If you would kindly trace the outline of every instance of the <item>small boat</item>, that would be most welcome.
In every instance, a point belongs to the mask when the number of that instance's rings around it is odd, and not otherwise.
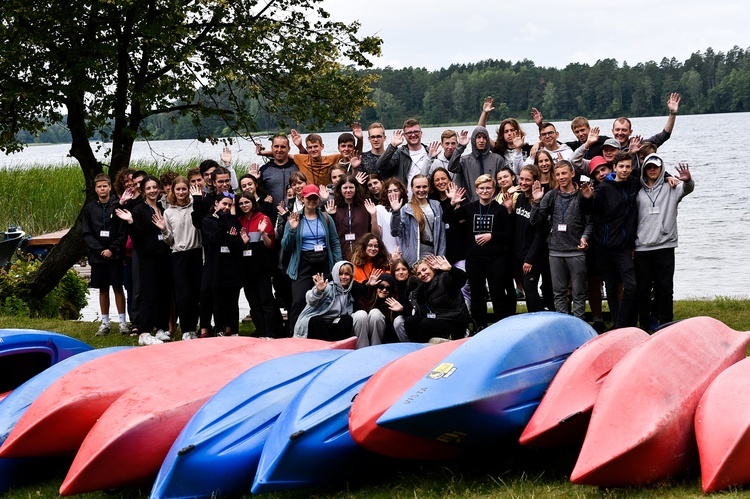
[[[750,395],[748,391],[750,376],[750,358],[745,358],[719,374],[709,386],[700,400],[695,417],[695,430],[701,469],[702,485],[704,493],[711,493],[735,486],[741,486],[750,483],[750,409]]]
[[[428,376],[444,357],[465,343],[468,339],[462,339],[429,346],[401,357],[380,369],[364,385],[352,404],[349,417],[349,431],[352,438],[357,444],[370,451],[384,456],[417,460],[440,460],[453,458],[461,454],[464,450],[447,442],[441,442],[410,435],[378,426],[375,422],[391,405],[407,393],[415,399],[420,394],[407,392],[415,382]]]
[[[349,352],[342,350],[323,350],[289,355],[264,362],[238,376],[213,396],[197,411],[177,437],[162,464],[151,492],[151,499],[162,499],[184,497],[210,497],[245,493],[249,490],[267,436],[281,412],[308,382],[325,367]]]
[[[0,406],[0,446],[4,443],[9,433],[15,426],[17,422],[34,400],[54,382],[69,371],[87,362],[131,347],[111,347],[86,351],[56,363],[20,386],[8,395]],[[50,467],[44,458],[0,458],[0,493],[4,493],[11,488],[39,478],[41,473]]]
[[[251,368],[271,359],[298,353],[332,349],[352,349],[356,344],[356,337],[340,342],[331,342],[301,338],[286,338],[271,340],[256,340],[212,356],[203,356],[197,361],[182,364],[170,370],[160,366],[159,371],[153,371],[150,381],[132,387],[115,400],[101,415],[85,437],[60,488],[60,494],[64,496],[137,484],[150,484],[158,472],[170,448],[191,417],[214,395],[235,378]],[[196,352],[202,351],[201,346],[206,340],[177,343],[196,343]],[[254,470],[250,470],[248,480],[252,478]],[[230,337],[215,340],[227,341]],[[126,376],[131,370],[120,373]]]
[[[581,451],[570,479],[572,483],[603,486],[626,486],[643,484],[670,477],[683,472],[697,464],[694,419],[699,400],[710,383],[725,369],[744,358],[750,339],[750,334],[735,331],[719,321],[708,317],[697,317],[684,320],[659,331],[648,340],[633,348],[610,372],[603,384],[593,409],[591,419]]]
[[[25,329],[0,329],[0,393],[4,397],[9,392],[56,363],[80,353],[92,350],[91,346],[74,338],[54,332]]]
[[[615,364],[620,361],[627,352],[650,337],[644,330],[633,327],[609,331],[590,340],[573,352],[560,368],[519,439],[521,445],[536,447],[550,447],[582,444],[591,415],[592,410],[602,384]]]
[[[188,371],[226,352],[265,340],[242,337],[226,337],[167,343],[113,353],[105,359],[96,359],[65,374],[36,399],[23,415],[0,449],[0,457],[74,456],[89,431],[106,409],[125,392],[134,386],[158,382],[166,375],[171,378],[183,370]],[[60,432],[59,428],[65,428],[65,432]]]
[[[25,232],[18,230],[11,230],[4,232],[0,232],[0,268],[5,268],[10,263],[11,259],[23,241],[25,236]]]
[[[569,315],[552,312],[539,312],[508,317],[483,330],[443,358],[428,375],[419,380],[398,399],[376,422],[379,426],[411,435],[464,447],[485,447],[492,444],[517,439],[535,411],[545,391],[562,364],[574,350],[598,335],[586,322]]]
[[[406,343],[396,343],[372,346],[352,352],[328,365],[305,386],[280,415],[268,434],[260,459],[251,492],[257,494],[347,480],[353,476],[372,469],[372,464],[383,458],[367,451],[356,444],[349,433],[348,419],[353,400],[369,378],[385,365],[403,356],[426,347],[426,344]]]

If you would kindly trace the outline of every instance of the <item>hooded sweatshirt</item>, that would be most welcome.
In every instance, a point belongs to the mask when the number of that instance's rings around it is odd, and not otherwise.
[[[678,246],[677,216],[678,212],[678,205],[682,198],[694,190],[694,183],[692,179],[686,182],[682,182],[673,189],[665,182],[665,169],[663,165],[659,176],[651,187],[647,185],[645,167],[640,176],[642,187],[637,196],[638,216],[638,222],[635,246],[635,251],[648,251],[669,248],[674,248]],[[650,154],[644,161],[644,165],[654,158],[661,159],[655,154]]]
[[[313,317],[321,316],[329,322],[343,315],[352,315],[354,300],[350,292],[354,282],[353,275],[349,284],[345,288],[341,284],[339,273],[342,265],[347,264],[351,265],[353,274],[353,265],[344,259],[334,264],[331,274],[331,279],[325,289],[321,293],[315,286],[306,293],[306,306],[300,314],[295,325],[294,333],[295,337],[307,338],[309,320]]]
[[[471,202],[478,200],[478,197],[474,188],[474,182],[481,174],[490,174],[494,179],[496,171],[500,169],[504,164],[503,157],[490,151],[489,134],[486,128],[481,126],[477,126],[472,133],[471,142],[472,149],[469,154],[463,155],[466,146],[459,144],[451,157],[448,166],[448,170],[456,174],[460,179],[461,185],[465,187],[467,200]],[[484,149],[479,150],[476,144],[476,137],[482,133],[487,138]]]

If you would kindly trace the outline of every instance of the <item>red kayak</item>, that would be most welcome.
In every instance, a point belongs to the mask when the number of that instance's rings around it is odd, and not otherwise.
[[[240,374],[267,360],[296,353],[332,348],[354,348],[356,339],[337,343],[299,338],[256,341],[205,359],[202,365],[195,364],[189,369],[173,369],[172,375],[165,374],[152,378],[151,382],[135,386],[120,397],[104,412],[85,438],[60,489],[60,494],[64,496],[146,482],[154,478],[175,439],[191,417],[209,398]],[[203,344],[203,340],[188,343]]]
[[[701,396],[716,376],[728,367],[745,357],[750,335],[735,331],[719,321],[708,317],[699,317],[681,321],[659,331],[647,341],[637,346],[615,366],[605,380],[595,404],[587,433],[571,479],[572,483],[605,486],[625,486],[643,484],[666,478],[682,472],[698,463],[693,420]]]
[[[174,373],[193,370],[195,366],[204,364],[207,359],[231,350],[264,341],[259,339],[244,337],[223,337],[171,343],[121,351],[87,363],[62,376],[34,401],[17,424],[0,450],[0,457],[24,457],[65,455],[74,456],[88,432],[105,410],[126,391],[134,386],[153,383],[162,383],[165,376],[174,379]]]
[[[377,426],[376,421],[392,404],[406,395],[406,390],[410,389],[420,380],[430,375],[439,362],[467,340],[463,339],[430,346],[399,358],[382,368],[367,381],[355,399],[349,415],[349,431],[354,441],[366,449],[385,456],[407,459],[422,460],[439,460],[451,458],[461,454],[462,448],[430,439],[418,437]],[[411,396],[418,397],[420,392],[415,392]]]
[[[537,447],[552,447],[566,445],[580,445],[583,441],[594,404],[604,381],[612,368],[635,346],[647,340],[650,336],[643,330],[633,327],[614,330],[593,338],[572,353],[558,371],[534,414],[521,435],[519,441],[522,445]]]
[[[711,383],[701,399],[695,417],[695,427],[701,470],[703,492],[709,493],[750,483],[750,406],[750,394],[748,390],[748,381],[750,377],[750,358],[746,358],[725,370]]]

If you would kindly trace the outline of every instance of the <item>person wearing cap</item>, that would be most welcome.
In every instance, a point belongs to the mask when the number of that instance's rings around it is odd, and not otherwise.
[[[291,254],[287,272],[292,282],[292,301],[289,313],[289,325],[293,334],[296,321],[306,304],[305,294],[313,287],[313,276],[319,274],[329,274],[335,263],[342,259],[340,244],[333,219],[318,208],[320,193],[317,185],[311,184],[304,187],[301,194],[304,201],[303,210],[291,212],[286,223],[282,240],[282,248]]]
[[[597,244],[597,264],[606,286],[608,300],[615,328],[627,327],[635,324],[634,310],[636,289],[636,281],[632,253],[635,241],[638,216],[636,202],[636,197],[640,188],[640,169],[634,166],[633,155],[622,150],[614,156],[614,172],[595,188],[587,183],[581,185],[582,202],[581,207],[584,214],[591,214],[594,225],[593,233]],[[623,285],[622,298],[618,298],[618,281]]]
[[[662,158],[654,154],[645,157],[642,174],[640,178],[642,187],[637,196],[638,224],[636,235],[634,260],[637,284],[637,305],[640,327],[645,330],[652,331],[660,325],[673,321],[673,280],[675,268],[675,249],[678,245],[677,217],[678,205],[683,197],[695,190],[688,163],[679,163],[677,167],[678,178],[681,182],[674,188],[669,188],[665,180],[665,170]],[[650,300],[652,290],[654,295],[653,308]],[[652,314],[656,322],[651,321]]]
[[[592,171],[590,164],[596,157],[601,158],[608,163],[612,163],[615,155],[620,149],[619,143],[615,139],[611,138],[606,139],[600,146],[602,156],[595,156],[590,159],[586,159],[589,155],[591,149],[594,148],[599,141],[599,128],[594,126],[590,131],[586,142],[575,150],[570,161],[577,173],[581,175],[588,175]]]

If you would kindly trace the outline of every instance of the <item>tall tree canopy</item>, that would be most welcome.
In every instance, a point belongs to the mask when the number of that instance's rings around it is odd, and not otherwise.
[[[368,103],[367,96],[373,77],[355,70],[369,66],[368,56],[379,54],[380,40],[376,37],[358,37],[359,25],[334,22],[318,0],[84,0],[73,2],[52,2],[37,0],[2,0],[0,10],[0,150],[11,153],[24,147],[16,138],[21,129],[36,134],[67,115],[67,126],[71,134],[71,155],[79,162],[86,180],[87,199],[93,199],[93,177],[103,171],[88,140],[96,133],[111,141],[110,176],[129,164],[133,141],[141,134],[143,121],[150,116],[177,111],[188,116],[201,135],[201,119],[220,117],[240,135],[256,129],[250,100],[260,103],[268,113],[315,125],[354,119]],[[79,221],[47,258],[29,292],[37,297],[48,292],[83,251]]]

